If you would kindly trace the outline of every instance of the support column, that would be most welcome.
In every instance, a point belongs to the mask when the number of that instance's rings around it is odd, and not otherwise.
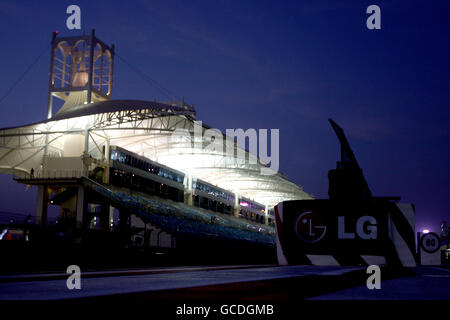
[[[155,230],[153,229],[149,229],[145,231],[145,240],[147,241],[146,244],[147,247],[152,247],[152,243],[151,239],[152,240],[151,236],[153,231]]]
[[[269,209],[268,205],[265,205],[265,225],[269,225]]]
[[[114,223],[114,208],[113,206],[109,206],[109,220],[108,218],[109,224],[109,230],[112,230],[112,227]]]
[[[45,226],[47,223],[48,200],[48,190],[46,186],[44,185],[38,185],[37,199],[36,212],[36,224],[39,225]]]
[[[100,215],[99,230],[102,231],[109,231],[110,229],[110,223],[109,225],[110,219],[110,208],[109,203],[105,202],[101,204],[100,209]]]
[[[130,214],[128,210],[120,208],[119,213],[119,223],[118,228],[120,236],[121,241],[121,245],[128,246],[132,245],[131,244],[131,239],[129,235],[130,223]]]
[[[89,152],[89,128],[87,124],[86,126],[84,136],[85,139],[84,144],[84,153],[87,155]]]
[[[45,135],[45,140],[44,153],[43,157],[44,155],[44,160],[48,155],[48,150],[49,138],[47,132]],[[48,129],[46,126],[46,131],[48,131]]]
[[[105,153],[106,167],[104,175],[104,182],[107,184],[111,183],[110,182],[110,143],[109,138],[107,138],[105,144]]]
[[[84,131],[84,151],[82,156],[83,166],[83,171],[82,175],[87,177],[89,173],[89,167],[91,163],[91,161],[89,153],[89,125],[86,125],[86,127]]]
[[[239,197],[238,193],[235,193],[235,200],[234,211],[234,215],[235,217],[239,217],[240,205],[239,201]]]
[[[92,89],[93,85],[92,84],[93,80],[94,66],[94,62],[93,58],[94,58],[95,37],[95,31],[96,30],[92,29],[89,41],[89,47],[90,51],[89,58],[89,64],[88,85],[87,102],[88,104],[92,103]]]
[[[47,119],[49,119],[52,117],[52,113],[53,99],[51,89],[53,87],[54,69],[54,60],[56,49],[55,42],[56,36],[56,32],[53,32],[52,34],[51,47],[52,45],[50,60],[50,67],[48,88],[48,100],[47,115]]]
[[[193,205],[193,197],[192,180],[192,176],[193,175],[189,174],[187,176],[187,184],[186,188],[187,200],[187,204],[191,206]]]
[[[85,209],[87,204],[85,200],[85,188],[82,186],[78,186],[77,203],[77,209],[76,220],[77,228],[81,229],[82,227],[83,229],[84,215]]]
[[[157,245],[155,246],[160,247],[161,247],[160,242],[160,237],[161,233],[165,232],[163,230],[159,230],[157,234]]]
[[[130,215],[128,211],[124,209],[120,209],[119,214],[119,230],[124,231],[129,229],[130,223]]]

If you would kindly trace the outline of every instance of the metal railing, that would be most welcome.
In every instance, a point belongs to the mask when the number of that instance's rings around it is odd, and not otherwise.
[[[86,174],[83,170],[67,169],[55,169],[53,170],[42,170],[34,173],[34,174],[23,172],[14,174],[14,179],[19,179],[17,180],[26,179],[68,179],[81,178],[82,176],[86,176]]]

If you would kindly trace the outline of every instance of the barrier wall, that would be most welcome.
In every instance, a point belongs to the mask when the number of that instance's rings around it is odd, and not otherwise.
[[[343,265],[362,266],[371,265],[416,266],[414,223],[414,207],[410,204],[395,203],[382,199],[376,199],[371,201],[357,202],[322,200],[285,201],[277,205],[275,209],[277,255],[279,264],[284,265],[309,264],[316,265]]]

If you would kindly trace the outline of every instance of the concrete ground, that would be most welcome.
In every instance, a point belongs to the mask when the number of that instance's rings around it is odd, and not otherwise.
[[[185,267],[133,270],[82,272],[81,290],[69,290],[66,285],[68,275],[64,273],[8,275],[0,276],[0,300],[17,301],[32,300],[47,301],[76,299],[81,301],[91,299],[112,301],[117,300],[174,300],[205,300],[209,301],[236,300],[266,300],[287,301],[308,299],[321,300],[450,300],[450,270],[436,267],[420,267],[411,269],[397,270],[381,269],[381,290],[369,290],[366,286],[367,274],[365,268],[359,267],[279,266],[218,266],[214,267]]]

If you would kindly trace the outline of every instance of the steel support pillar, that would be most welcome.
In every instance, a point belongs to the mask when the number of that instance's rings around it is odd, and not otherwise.
[[[82,186],[78,186],[77,201],[77,209],[76,220],[77,228],[83,228],[84,216],[84,214],[87,204],[85,197],[85,188]]]
[[[38,185],[37,201],[36,210],[36,224],[39,225],[45,226],[47,223],[48,201],[48,188],[44,185]]]
[[[239,217],[240,205],[239,201],[239,197],[238,193],[235,193],[235,197],[234,210],[234,216],[238,218]]]
[[[109,203],[105,202],[103,202],[100,207],[100,215],[99,230],[102,231],[109,231],[110,229],[110,208]]]

